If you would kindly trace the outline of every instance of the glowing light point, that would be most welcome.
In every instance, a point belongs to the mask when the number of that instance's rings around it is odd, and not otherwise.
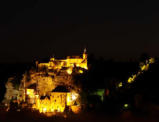
[[[155,59],[154,58],[150,58],[149,61],[150,64],[155,63]]]
[[[118,87],[122,87],[123,85],[123,83],[121,81],[118,85]]]
[[[72,69],[69,68],[67,71],[67,72],[69,75],[72,74]]]
[[[83,71],[84,70],[79,70],[79,74],[80,72],[82,75]]]
[[[131,83],[135,81],[136,77],[136,75],[131,76],[133,77],[129,77],[128,82],[129,83]]]
[[[72,94],[72,99],[73,101],[77,99],[78,95],[79,94],[73,93]]]
[[[129,107],[129,104],[124,104],[124,107],[125,109]]]

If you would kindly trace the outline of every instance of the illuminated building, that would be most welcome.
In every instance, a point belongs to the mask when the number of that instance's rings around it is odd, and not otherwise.
[[[49,62],[47,63],[36,63],[38,70],[35,72],[30,72],[30,81],[25,83],[26,94],[28,99],[27,102],[30,104],[32,104],[32,108],[37,110],[41,113],[48,113],[52,112],[53,113],[60,112],[64,112],[66,108],[68,108],[77,114],[80,110],[80,102],[79,98],[80,98],[78,91],[80,88],[74,84],[73,83],[72,73],[76,74],[80,74],[84,73],[84,71],[88,69],[87,63],[87,59],[86,48],[83,53],[82,57],[76,56],[71,57],[69,56],[65,59],[59,59],[51,58]],[[30,86],[34,85],[35,83],[36,88],[30,90]],[[46,77],[46,71],[49,73]],[[44,69],[46,70],[42,70],[43,69]],[[61,86],[62,83],[62,88]],[[43,99],[41,98],[44,97]]]
[[[44,68],[44,67],[50,70],[52,69],[57,70],[59,70],[63,68],[68,68],[69,70],[68,72],[70,73],[71,68],[76,67],[85,68],[83,69],[88,69],[87,62],[87,58],[86,49],[85,49],[82,57],[76,56],[71,56],[73,57],[67,56],[67,58],[65,59],[59,59],[51,58],[49,62],[47,63],[39,63],[37,64],[39,69]]]
[[[38,110],[41,113],[52,113],[63,112],[68,109],[70,112],[70,110],[75,113],[79,112],[81,107],[80,94],[81,89],[80,85],[75,84],[73,76],[75,75],[79,75],[83,74],[87,69],[88,71],[86,48],[83,53],[82,57],[78,56],[72,56],[74,57],[69,56],[68,55],[66,59],[59,59],[51,58],[49,62],[47,63],[40,63],[36,62],[36,69],[32,69],[27,72],[23,74],[23,76],[19,85],[19,87],[16,91],[15,89],[10,81],[14,79],[13,78],[8,81],[6,85],[7,91],[5,97],[8,101],[8,103],[9,103],[13,96],[16,100],[17,98],[18,103],[24,103],[26,107],[30,107],[34,110]]]

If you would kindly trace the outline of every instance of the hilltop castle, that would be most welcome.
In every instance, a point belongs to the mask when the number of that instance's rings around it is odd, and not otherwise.
[[[75,84],[75,79],[72,77],[75,75],[81,74],[88,70],[87,61],[87,56],[86,49],[84,49],[84,51],[81,57],[79,56],[69,56],[68,55],[66,59],[59,59],[51,58],[49,62],[47,63],[40,63],[36,62],[36,66],[37,70],[29,70],[29,73],[27,73],[23,74],[23,77],[19,85],[19,90],[14,89],[12,85],[11,81],[15,79],[9,79],[9,80],[6,85],[7,87],[7,91],[5,97],[5,101],[11,102],[12,98],[13,98],[19,103],[25,102],[29,104],[27,105],[32,105],[32,109],[37,110],[41,113],[54,112],[64,112],[66,108],[68,108],[74,112],[76,112],[75,113],[80,111],[81,103],[80,93],[82,89],[81,89],[80,85]]]
[[[67,56],[67,58],[65,59],[55,59],[54,57],[50,59],[51,60],[47,63],[37,63],[37,67],[39,68],[43,68],[44,67],[50,70],[52,69],[55,70],[59,70],[63,68],[70,68],[79,67],[84,69],[88,69],[87,62],[87,56],[86,49],[84,49],[83,55],[82,57],[78,56]]]

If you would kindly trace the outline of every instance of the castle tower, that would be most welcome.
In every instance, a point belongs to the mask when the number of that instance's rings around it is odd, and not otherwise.
[[[87,51],[85,47],[83,54],[83,59],[86,59],[87,61]]]
[[[87,62],[87,51],[85,47],[83,54],[83,68],[88,69]]]

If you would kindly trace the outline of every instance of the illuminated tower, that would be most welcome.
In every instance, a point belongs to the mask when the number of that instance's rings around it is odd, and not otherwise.
[[[86,59],[87,61],[87,52],[86,54],[87,51],[85,47],[83,54],[83,59]]]
[[[87,64],[87,52],[86,54],[87,51],[85,47],[83,54],[83,68],[88,69]]]

